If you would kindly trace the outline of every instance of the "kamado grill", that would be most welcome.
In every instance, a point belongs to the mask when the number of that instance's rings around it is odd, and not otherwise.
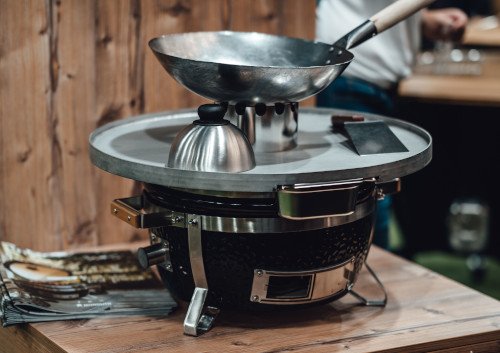
[[[184,34],[159,37],[150,42],[150,46],[169,73],[187,88],[218,103],[201,106],[198,110],[182,110],[140,116],[108,124],[94,131],[90,137],[90,156],[96,166],[113,174],[143,182],[143,195],[113,201],[111,208],[113,214],[133,226],[150,229],[151,246],[139,250],[139,260],[144,267],[156,265],[165,283],[175,296],[190,303],[184,324],[184,333],[195,336],[211,328],[219,309],[225,307],[256,310],[273,310],[279,307],[307,305],[331,302],[350,292],[367,305],[385,305],[386,298],[379,300],[366,299],[354,291],[353,287],[371,245],[377,200],[399,189],[399,178],[423,168],[431,159],[431,137],[422,129],[398,120],[365,113],[365,121],[351,124],[384,123],[405,147],[405,152],[377,153],[359,156],[348,136],[332,128],[331,116],[350,116],[352,112],[312,108],[299,109],[297,102],[318,92],[332,81],[352,59],[352,55],[346,50],[390,26],[430,2],[401,0],[344,37],[344,48],[286,38],[252,33],[218,32]],[[321,65],[294,61],[294,50],[312,54],[322,61]],[[250,43],[253,55],[223,57],[239,42],[243,50]],[[264,57],[268,44],[277,50]],[[371,269],[367,267],[383,291],[382,286]],[[260,57],[264,64],[256,65]],[[302,44],[310,49],[304,52]]]

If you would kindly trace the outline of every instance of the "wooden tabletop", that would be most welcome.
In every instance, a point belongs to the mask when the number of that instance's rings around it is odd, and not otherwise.
[[[387,288],[388,304],[385,309],[359,306],[351,295],[332,303],[312,308],[279,313],[257,314],[222,311],[213,329],[200,337],[183,336],[182,324],[186,308],[184,304],[171,316],[162,318],[138,317],[104,318],[31,324],[0,329],[0,352],[179,352],[296,352],[364,352],[437,352],[441,353],[462,352],[471,353],[500,352],[500,302],[417,265],[372,246],[369,261]],[[376,296],[377,291],[367,273],[363,272],[356,285],[358,291]]]
[[[472,46],[485,46],[500,47],[500,18],[497,16],[490,16],[482,18],[477,17],[470,20],[465,32],[463,40],[464,44]]]
[[[399,94],[401,97],[432,102],[440,102],[454,104],[481,105],[490,106],[500,106],[500,49],[487,51],[482,49],[482,54],[483,60],[481,70],[481,74],[477,76],[446,75],[414,74],[401,82],[399,88]]]
[[[500,106],[500,19],[494,15],[486,18],[474,18],[469,21],[462,43],[472,48],[480,46],[483,59],[481,66],[481,75],[476,76],[458,75],[435,75],[415,73],[400,83],[399,93],[401,97],[424,101],[457,104],[493,106]]]

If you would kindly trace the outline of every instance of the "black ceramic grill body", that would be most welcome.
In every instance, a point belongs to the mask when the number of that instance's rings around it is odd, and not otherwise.
[[[207,303],[219,307],[258,310],[263,310],[283,308],[290,305],[267,304],[252,302],[251,293],[255,269],[263,269],[277,271],[305,271],[331,267],[345,262],[354,258],[352,283],[354,283],[368,252],[371,242],[375,211],[374,206],[369,212],[354,221],[327,228],[302,231],[290,231],[267,233],[239,233],[207,231],[203,230],[201,236],[205,274],[209,291]],[[143,195],[151,205],[181,212],[224,217],[249,217],[266,218],[279,217],[275,198],[230,198],[192,194],[155,185],[146,185]],[[168,242],[171,268],[167,270],[164,266],[157,266],[165,284],[177,298],[186,301],[191,299],[195,286],[191,268],[187,228],[166,225],[149,229],[151,234]],[[361,186],[357,198],[357,203],[375,203],[374,183]],[[296,303],[294,307],[334,301],[349,292],[346,288],[327,299],[312,303]],[[295,221],[299,230],[301,221]]]

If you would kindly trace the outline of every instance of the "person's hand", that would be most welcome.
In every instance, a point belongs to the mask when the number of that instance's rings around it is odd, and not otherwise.
[[[422,23],[424,36],[431,40],[443,40],[460,41],[464,33],[468,18],[466,14],[461,10],[457,8],[443,8],[445,9],[424,10],[422,14]]]

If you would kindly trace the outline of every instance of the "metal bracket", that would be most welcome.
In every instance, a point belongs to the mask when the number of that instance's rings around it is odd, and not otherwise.
[[[165,249],[164,257],[164,261],[158,264],[157,265],[157,266],[161,266],[170,272],[173,272],[173,267],[171,262],[170,251],[170,246],[169,242],[165,239],[156,234],[153,230],[150,230],[150,240],[151,244],[161,244],[162,248]]]
[[[190,257],[191,269],[194,281],[196,287],[204,288],[208,288],[205,272],[203,259],[202,242],[201,238],[202,228],[202,218],[198,215],[194,215],[190,214],[188,217],[188,225],[187,229],[188,233],[189,255]]]
[[[208,286],[204,268],[202,246],[201,236],[202,224],[202,217],[198,215],[189,214],[187,224],[190,261],[192,274],[195,284],[195,288],[184,322],[184,334],[192,336],[197,336],[207,331],[212,327],[216,317],[219,312],[218,308],[206,305],[205,302],[208,292]]]
[[[348,50],[353,48],[367,40],[377,34],[377,28],[371,20],[366,20],[366,21],[348,33],[343,37],[336,41],[333,45],[342,49]]]
[[[383,200],[386,195],[390,195],[398,193],[401,191],[401,180],[400,178],[396,178],[391,180],[383,182],[376,183],[377,193],[376,195],[378,200]]]
[[[366,306],[385,307],[387,303],[387,294],[386,290],[384,286],[375,273],[365,260],[364,264],[368,271],[375,281],[376,283],[383,293],[383,299],[368,299],[358,293],[351,288],[349,293],[357,299],[364,305]]]
[[[144,211],[145,205],[144,197],[142,195],[125,198],[116,199],[111,202],[111,213],[115,216],[136,228],[150,228],[170,225],[174,225],[174,216],[172,212],[153,212],[149,213]]]

